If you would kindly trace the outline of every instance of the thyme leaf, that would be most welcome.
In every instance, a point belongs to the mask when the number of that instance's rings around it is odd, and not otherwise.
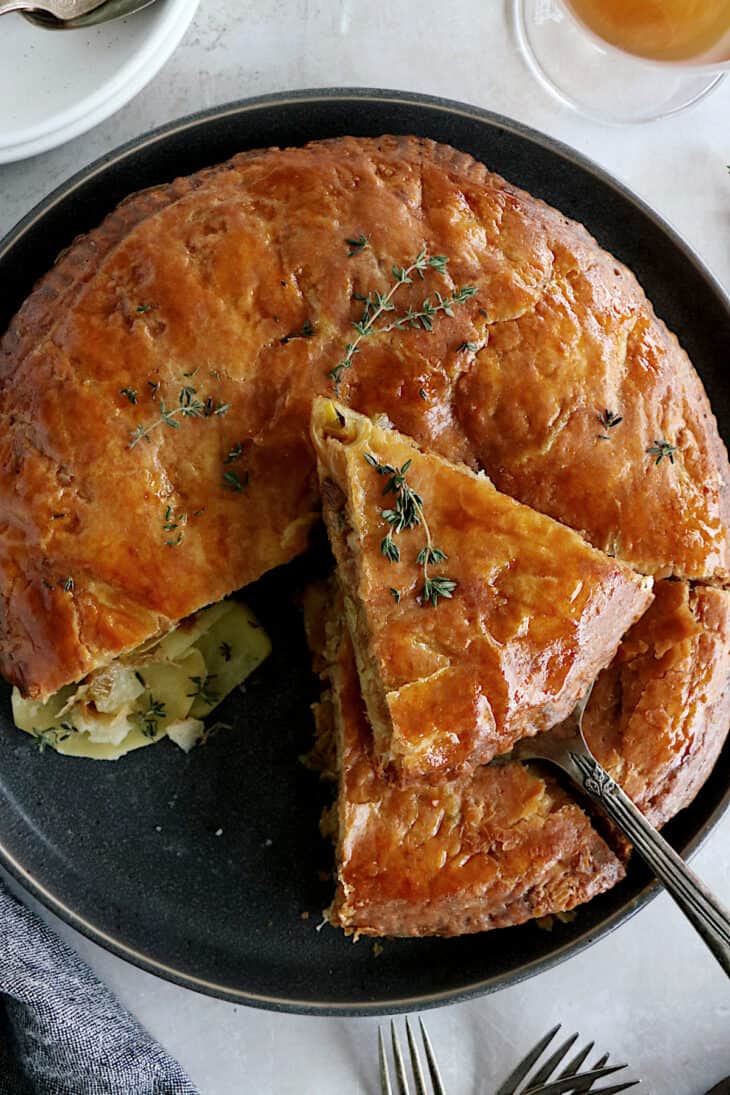
[[[163,525],[163,531],[172,535],[165,542],[166,546],[178,546],[182,543],[184,526],[187,524],[187,513],[183,513],[176,515],[173,507],[168,504],[165,509]]]
[[[656,457],[654,464],[659,465],[666,456],[673,465],[674,463],[674,454],[679,451],[678,447],[664,440],[655,440],[653,445],[646,449],[646,453]]]
[[[142,733],[146,737],[152,739],[157,737],[159,732],[159,721],[165,718],[166,714],[166,706],[164,702],[156,700],[150,693],[148,709],[143,712],[135,712],[130,716],[134,721],[138,722]]]
[[[187,698],[200,698],[203,703],[207,705],[213,706],[219,701],[220,697],[218,693],[210,686],[210,682],[216,679],[216,675],[212,674],[206,677],[194,676],[189,678],[191,682],[195,687],[195,691],[187,694]]]
[[[39,753],[43,753],[48,748],[56,750],[59,743],[68,740],[72,733],[76,732],[76,728],[69,723],[61,723],[59,729],[50,728],[46,730],[40,730],[35,727],[31,728],[31,733]]]
[[[369,235],[361,234],[355,238],[345,238],[345,243],[349,246],[348,257],[352,257],[359,254],[367,247],[370,238]]]
[[[241,478],[233,471],[225,471],[223,474],[223,486],[227,489],[236,492],[241,492],[248,486],[249,478],[248,470],[244,472]]]
[[[622,416],[618,415],[607,408],[597,416],[599,421],[605,430],[609,430],[615,427],[623,421]],[[609,434],[598,434],[596,438],[603,440],[610,440]]]
[[[431,604],[433,608],[437,606],[440,597],[451,599],[457,586],[456,582],[443,576],[437,576],[433,578],[426,576],[424,580],[424,585],[421,594],[422,604]]]
[[[310,320],[306,320],[301,329],[290,333],[284,336],[279,340],[282,345],[285,345],[294,339],[305,338],[312,338],[316,332],[316,327]]]

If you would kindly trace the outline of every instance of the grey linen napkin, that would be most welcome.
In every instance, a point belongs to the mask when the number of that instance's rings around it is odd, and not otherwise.
[[[200,1095],[177,1063],[146,1033],[130,1013],[125,1010],[74,951],[28,909],[18,902],[0,882],[0,1095]]]

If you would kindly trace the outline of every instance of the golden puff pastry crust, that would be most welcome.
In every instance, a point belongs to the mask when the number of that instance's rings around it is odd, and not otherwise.
[[[584,733],[596,756],[657,828],[693,800],[709,775],[723,745],[730,723],[730,592],[674,581],[656,582],[654,603],[624,638],[613,664],[598,677],[584,716]]]
[[[641,616],[651,601],[651,581],[592,547],[574,531],[497,491],[488,479],[432,453],[421,453],[408,438],[324,397],[314,402],[312,421],[325,520],[338,567],[362,690],[382,767],[392,767],[403,781],[454,777],[511,749],[518,739],[547,730],[566,717],[598,672],[610,663],[627,628]],[[404,488],[419,497],[415,525],[393,534],[383,512],[394,514]],[[424,581],[441,576],[456,584],[432,604],[424,592]],[[426,568],[417,561],[428,540],[445,555]],[[403,488],[392,477],[406,468]],[[388,545],[401,556],[397,561],[387,556]]]
[[[342,375],[341,399],[364,414],[382,413],[424,448],[487,471],[498,488],[584,533],[591,543],[648,573],[724,581],[728,578],[727,459],[704,390],[685,353],[657,318],[634,278],[580,227],[456,150],[414,137],[327,140],[300,148],[244,153],[228,163],[129,198],[94,231],[74,243],[26,301],[2,341],[0,366],[0,670],[27,695],[41,698],[303,550],[318,502],[308,425],[313,395],[332,391],[327,373],[340,359],[363,295],[390,287],[392,265],[410,261],[423,248],[449,258],[448,268],[400,290],[399,307],[418,307],[425,294],[469,285],[477,292],[450,316],[439,315],[431,331],[410,329],[363,340],[353,367]],[[162,402],[176,409],[186,386],[205,407],[229,406],[227,413],[160,425],[132,449],[129,432],[159,420]],[[659,438],[677,447],[676,460],[655,465],[647,451]],[[609,408],[623,419],[605,443],[597,416]],[[185,538],[174,547],[165,525],[186,514]],[[368,236],[368,244],[353,255],[345,239]],[[232,470],[224,461],[241,446]]]
[[[305,601],[305,620],[316,666],[328,688],[315,712],[320,736],[335,735],[339,770],[338,799],[332,832],[337,844],[337,889],[327,918],[349,933],[393,936],[456,935],[523,923],[531,918],[567,911],[610,887],[625,875],[621,863],[590,824],[588,817],[551,779],[520,763],[481,767],[471,776],[434,785],[416,783],[400,788],[380,772],[362,700],[350,637],[344,624],[342,606],[333,586],[311,587]]]

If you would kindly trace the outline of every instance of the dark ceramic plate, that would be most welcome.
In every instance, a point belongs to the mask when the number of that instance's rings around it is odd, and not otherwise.
[[[0,860],[28,889],[74,926],[124,958],[183,985],[235,1001],[288,1010],[361,1014],[420,1008],[484,993],[532,975],[580,951],[632,915],[654,892],[638,864],[620,886],[581,909],[576,919],[547,933],[532,925],[451,940],[391,941],[377,959],[368,940],[354,944],[333,929],[315,930],[333,885],[317,876],[331,865],[331,852],[317,834],[324,792],[298,761],[313,732],[308,708],[315,691],[294,598],[313,561],[304,559],[259,581],[246,595],[273,637],[274,654],[250,681],[246,692],[230,698],[220,716],[236,725],[187,757],[167,742],[107,765],[37,754],[32,740],[12,729],[5,695],[0,696]],[[331,90],[268,97],[198,115],[141,138],[82,172],[35,209],[0,246],[0,327],[4,327],[33,284],[77,233],[90,229],[128,193],[218,162],[243,149],[343,135],[418,134],[455,145],[588,226],[601,242],[635,270],[663,319],[678,333],[706,383],[727,442],[730,426],[726,365],[730,358],[730,302],[696,257],[673,231],[620,185],[574,152],[511,121],[456,103],[391,92]],[[667,835],[682,853],[691,853],[718,819],[729,801],[729,748],[694,804],[667,828]]]

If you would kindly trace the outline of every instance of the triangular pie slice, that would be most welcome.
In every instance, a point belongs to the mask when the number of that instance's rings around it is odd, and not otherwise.
[[[401,780],[452,777],[509,750],[519,738],[546,730],[568,715],[580,695],[612,658],[625,631],[645,611],[652,598],[650,581],[589,545],[579,534],[498,492],[485,476],[418,450],[410,439],[330,400],[318,398],[313,405],[312,434],[317,452],[324,516],[340,576],[361,685],[381,765],[394,768]]]
[[[423,782],[400,787],[381,772],[374,755],[372,733],[365,715],[349,632],[344,623],[341,599],[334,583],[310,587],[305,598],[305,622],[316,669],[329,688],[315,707],[319,755],[339,783],[337,804],[324,817],[323,831],[336,842],[337,884],[334,901],[326,914],[329,921],[349,933],[383,936],[457,935],[523,923],[531,918],[566,912],[611,887],[624,876],[624,867],[592,826],[588,817],[552,779],[518,762],[480,767],[470,776],[433,786]]]

